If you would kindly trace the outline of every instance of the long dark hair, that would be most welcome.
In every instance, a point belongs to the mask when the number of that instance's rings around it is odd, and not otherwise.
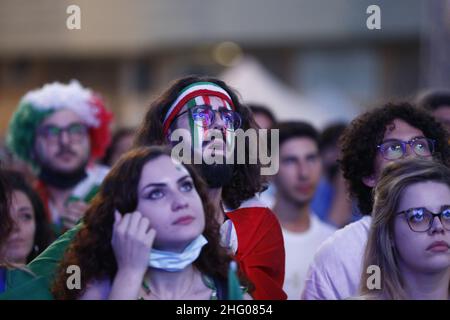
[[[20,172],[11,170],[5,170],[5,171],[11,192],[20,191],[26,195],[30,201],[34,212],[35,222],[35,232],[33,245],[33,249],[27,257],[27,263],[34,259],[38,255],[47,248],[50,243],[55,239],[46,218],[44,206],[38,194],[27,182],[24,177]]]
[[[52,291],[55,297],[59,299],[75,299],[79,297],[88,283],[94,280],[108,278],[112,281],[117,271],[117,265],[111,243],[115,209],[122,213],[134,212],[138,204],[137,188],[144,165],[150,161],[164,155],[170,156],[170,151],[165,147],[152,146],[133,149],[123,156],[113,167],[103,182],[99,192],[93,200],[84,218],[84,225],[74,238],[59,267]],[[208,199],[207,188],[204,182],[192,167],[185,165],[193,180],[196,189],[202,201],[205,214],[205,229],[203,234],[209,242],[203,249],[198,259],[194,262],[194,266],[202,273],[224,282],[227,278],[228,266],[232,258],[220,244],[220,227],[215,217],[215,209]],[[78,265],[83,273],[81,278],[82,290],[69,290],[66,285],[67,275],[66,270],[69,265]]]
[[[5,171],[0,168],[0,250],[1,250],[5,241],[8,237],[12,227],[12,220],[9,214],[10,198],[11,190],[8,183],[6,179]]]
[[[241,129],[246,130],[251,128],[258,129],[258,127],[249,108],[241,103],[235,91],[224,82],[215,78],[192,75],[174,81],[157,99],[152,102],[148,111],[135,137],[135,146],[156,145],[163,145],[167,144],[167,139],[164,135],[163,130],[163,120],[172,103],[176,100],[182,90],[187,86],[196,82],[211,82],[217,84],[229,94],[237,111],[240,115],[242,119],[242,124]],[[260,173],[261,165],[258,158],[257,164],[235,164],[233,170],[233,177],[230,183],[222,188],[222,198],[226,206],[232,209],[238,208],[242,202],[252,197],[257,193],[264,189],[265,179]],[[246,140],[245,153],[249,155],[249,142]]]

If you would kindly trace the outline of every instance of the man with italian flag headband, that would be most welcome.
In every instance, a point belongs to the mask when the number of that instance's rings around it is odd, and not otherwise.
[[[254,291],[250,293],[254,299],[286,299],[286,295],[282,289],[284,279],[285,255],[283,239],[279,222],[271,210],[255,199],[255,195],[263,189],[263,178],[260,173],[261,163],[228,164],[225,158],[229,155],[227,151],[234,148],[233,132],[238,129],[246,130],[257,128],[249,109],[241,104],[236,94],[222,81],[212,78],[190,76],[177,81],[157,99],[153,102],[135,139],[135,145],[171,144],[174,148],[178,141],[171,136],[180,129],[191,133],[186,139],[190,140],[193,162],[200,171],[208,184],[211,199],[215,205],[217,218],[222,225],[221,231],[224,245],[234,254],[240,269],[254,285]],[[223,156],[223,160],[208,164],[203,161],[199,164],[195,163],[196,156],[202,160],[211,156],[217,158]],[[245,147],[245,152],[249,153],[248,142]]]
[[[106,110],[101,99],[90,90],[81,86],[79,82],[73,81],[68,84],[56,82],[45,85],[41,88],[28,92],[21,100],[10,122],[7,138],[7,145],[14,154],[29,164],[34,170],[38,177],[36,188],[42,199],[46,208],[48,221],[53,225],[56,236],[66,229],[72,228],[82,216],[87,208],[87,203],[93,197],[107,172],[107,168],[94,164],[94,160],[102,157],[110,141],[110,130],[109,125],[113,115]]]

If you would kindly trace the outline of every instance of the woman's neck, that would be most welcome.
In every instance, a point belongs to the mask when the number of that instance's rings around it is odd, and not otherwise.
[[[148,286],[149,292],[152,298],[164,300],[174,300],[187,299],[187,297],[191,296],[198,286],[199,280],[201,281],[201,274],[195,269],[193,265],[190,265],[181,271],[175,272],[169,272],[161,269],[149,268],[144,278],[145,283]]]
[[[413,271],[405,267],[400,267],[400,272],[404,281],[406,294],[408,299],[419,300],[449,300],[450,269],[448,268],[440,272],[428,273],[426,274]]]

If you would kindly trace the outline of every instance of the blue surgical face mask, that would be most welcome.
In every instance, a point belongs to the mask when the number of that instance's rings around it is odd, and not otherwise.
[[[207,239],[203,235],[199,235],[196,239],[191,242],[181,253],[167,251],[163,251],[155,249],[151,249],[149,260],[149,266],[155,268],[164,270],[170,272],[177,272],[182,270],[186,267],[194,262],[199,256],[201,252],[203,246],[208,243]]]

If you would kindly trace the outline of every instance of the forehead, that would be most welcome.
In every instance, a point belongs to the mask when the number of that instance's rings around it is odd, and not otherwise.
[[[165,183],[169,184],[175,182],[179,179],[187,175],[190,175],[186,168],[181,164],[175,160],[172,160],[168,155],[162,155],[155,159],[151,160],[144,165],[141,175],[141,178],[139,184],[139,189],[151,183]]]
[[[400,211],[415,207],[425,207],[430,210],[437,212],[442,205],[450,204],[450,188],[446,184],[438,182],[430,181],[415,183],[405,188],[401,196],[398,211]]]
[[[394,139],[402,140],[404,141],[408,141],[413,138],[418,137],[424,137],[424,133],[419,129],[412,126],[403,120],[399,119],[395,119],[393,122],[387,125],[383,140]]]
[[[30,206],[31,208],[31,203],[29,198],[28,197],[23,191],[19,190],[14,190],[12,194],[12,198],[13,200],[12,204],[15,205],[26,206]]]
[[[312,139],[308,137],[297,137],[286,140],[281,146],[280,149],[280,156],[302,156],[307,155],[313,153],[318,153],[318,146],[316,142]]]
[[[226,107],[225,101],[220,98],[215,96],[207,95],[207,99],[209,100],[207,104],[213,108],[211,109],[217,110],[221,107]],[[181,113],[189,108],[188,104],[185,104],[180,111]],[[197,99],[196,102],[196,105],[206,104],[206,103],[197,103],[197,101],[200,102],[202,102],[199,100],[201,100],[205,101],[203,99]]]
[[[63,126],[76,122],[83,123],[83,120],[78,114],[71,110],[67,109],[63,109],[56,111],[46,118],[45,118],[41,124],[42,125],[54,125]]]

